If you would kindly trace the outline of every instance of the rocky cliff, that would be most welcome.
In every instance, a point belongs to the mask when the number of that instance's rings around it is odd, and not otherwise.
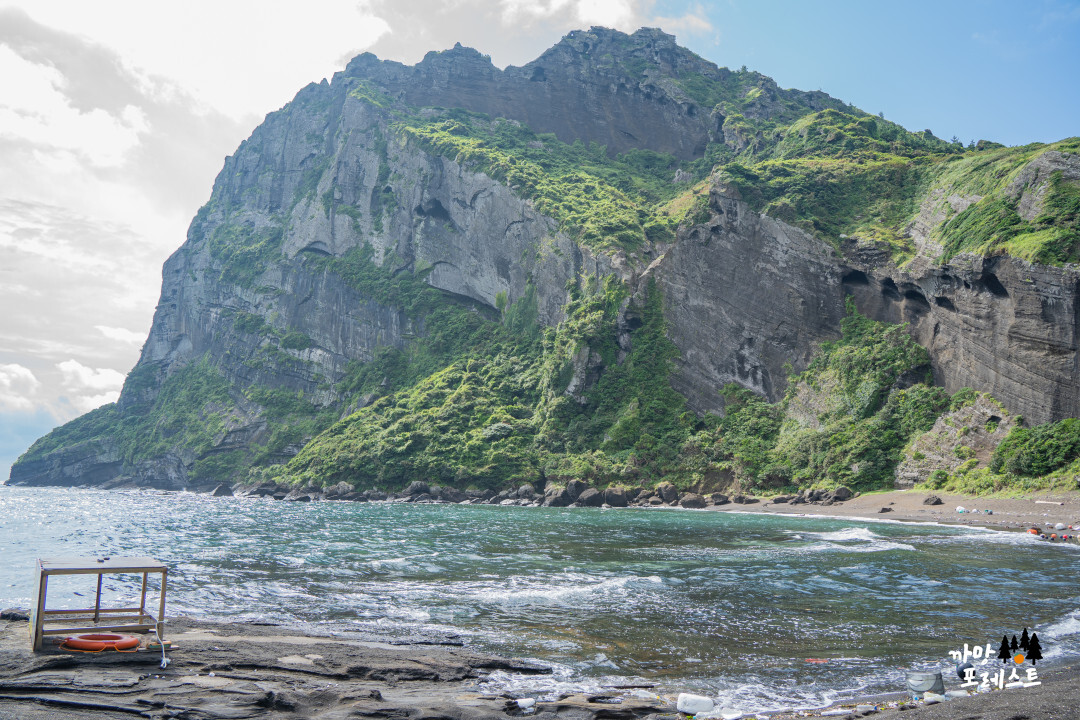
[[[631,35],[596,28],[571,34],[531,64],[501,70],[467,47],[431,54],[413,68],[361,54],[329,82],[309,86],[262,124],[228,159],[183,245],[166,263],[153,328],[118,403],[101,408],[39,440],[12,469],[12,483],[204,487],[254,476],[396,483],[437,475],[448,483],[497,484],[514,478],[541,481],[595,471],[597,462],[618,477],[652,472],[699,480],[731,460],[713,457],[713,470],[690,470],[677,447],[725,412],[724,386],[734,382],[774,402],[783,399],[791,375],[809,368],[822,341],[839,340],[848,297],[868,318],[906,325],[928,352],[934,380],[950,393],[967,386],[989,392],[1013,412],[1039,423],[1080,414],[1080,375],[1077,371],[1078,284],[1076,218],[1077,143],[985,151],[981,155],[876,119],[824,94],[782,90],[761,74],[715,67],[654,29]],[[1001,203],[1018,219],[976,244],[990,202]],[[973,181],[987,160],[1009,168],[990,183]],[[806,177],[807,167],[827,168],[832,175]],[[393,464],[398,475],[367,471]],[[436,451],[447,436],[460,447]]]

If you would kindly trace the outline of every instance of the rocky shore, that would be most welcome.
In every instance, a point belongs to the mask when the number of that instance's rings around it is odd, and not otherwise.
[[[485,689],[484,678],[493,671],[528,674],[547,673],[548,669],[530,662],[470,651],[455,639],[421,636],[404,640],[365,635],[316,635],[287,627],[264,624],[206,622],[182,618],[170,621],[167,637],[176,646],[166,654],[171,662],[162,670],[160,651],[80,653],[66,651],[50,643],[43,652],[32,653],[28,641],[28,622],[24,619],[0,619],[0,720],[102,720],[116,718],[182,718],[186,720],[384,718],[482,720],[528,715],[539,719],[660,718],[671,710],[663,700],[620,698],[618,689],[603,695],[570,694],[554,699],[515,697]]]
[[[842,486],[832,490],[802,490],[794,494],[758,497],[748,495],[681,491],[666,481],[652,488],[636,487],[595,488],[577,479],[565,484],[550,483],[539,490],[531,483],[501,490],[461,490],[415,481],[398,493],[372,489],[360,492],[345,482],[326,488],[279,485],[270,482],[253,485],[219,486],[209,491],[218,496],[264,497],[293,502],[336,501],[435,504],[475,504],[530,507],[667,508],[864,518],[873,520],[925,522],[966,525],[1005,530],[1039,529],[1046,537],[1066,535],[1072,543],[1080,533],[1080,492],[1032,493],[1023,497],[976,497],[909,489],[861,494]]]
[[[690,716],[677,712],[675,699],[615,686],[603,694],[565,694],[554,697],[513,696],[485,686],[484,677],[495,670],[525,674],[546,673],[548,669],[527,661],[498,657],[466,649],[455,637],[389,638],[356,634],[318,634],[273,624],[207,622],[183,618],[170,621],[168,666],[162,669],[160,651],[141,648],[136,652],[72,653],[50,643],[42,653],[30,652],[26,617],[6,611],[0,622],[0,720],[110,720],[116,718],[182,718],[188,720],[396,718],[415,720],[488,720],[521,716],[549,720],[680,720]],[[1041,672],[1042,686],[975,694],[932,705],[912,701],[903,695],[857,699],[816,711],[790,711],[756,715],[776,720],[853,719],[863,717],[947,720],[1076,720],[1080,714],[1080,666],[1057,666]]]
[[[750,505],[762,502],[761,498],[740,494],[729,495],[717,492],[704,494],[679,490],[671,483],[663,482],[653,488],[637,487],[619,487],[595,488],[580,480],[572,480],[565,484],[549,483],[540,490],[528,483],[497,492],[493,490],[462,490],[415,481],[399,492],[389,493],[376,489],[361,491],[344,482],[325,488],[312,486],[300,488],[269,482],[232,488],[222,485],[209,491],[215,495],[235,495],[253,497],[269,497],[280,500],[305,502],[327,500],[366,502],[375,501],[422,503],[447,503],[539,507],[678,507],[698,509],[728,505]],[[858,495],[846,488],[841,487],[831,491],[813,490],[768,499],[773,503],[833,505]]]

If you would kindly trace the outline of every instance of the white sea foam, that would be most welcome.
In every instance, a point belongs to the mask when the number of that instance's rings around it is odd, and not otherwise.
[[[661,586],[664,581],[658,576],[640,576],[632,575],[609,578],[599,580],[593,576],[577,573],[566,573],[547,579],[517,576],[509,578],[509,587],[497,588],[486,588],[468,596],[480,602],[515,603],[534,603],[556,604],[592,596],[603,597],[626,594],[643,584]]]
[[[1046,627],[1043,632],[1045,636],[1055,640],[1080,634],[1080,610],[1075,610],[1057,622]],[[1075,602],[1074,598],[1071,602]]]
[[[823,532],[804,532],[805,535],[832,542],[853,541],[872,541],[882,538],[867,528],[857,527],[851,527],[839,531]]]
[[[879,552],[894,550],[902,550],[915,551],[915,547],[909,544],[891,541],[886,539],[867,528],[851,527],[839,531],[817,532],[801,532],[801,535],[793,533],[794,539],[804,537],[819,540],[799,548],[797,552],[807,553],[833,551],[839,551],[856,553]]]

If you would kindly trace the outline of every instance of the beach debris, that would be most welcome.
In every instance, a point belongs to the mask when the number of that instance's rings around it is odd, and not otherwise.
[[[945,693],[946,698],[953,699],[965,697],[969,697],[969,692],[965,690],[950,690]]]
[[[536,702],[535,698],[520,698],[515,701],[520,709],[525,710],[530,709],[534,707]]]
[[[946,701],[948,698],[944,695],[928,691],[924,693],[922,700],[928,705],[940,703]]]
[[[1063,502],[1053,501],[1037,500],[1033,502],[1036,504],[1041,504],[1058,505],[1060,506],[1065,504]]]
[[[860,704],[855,707],[856,712],[863,713],[877,712],[879,708],[876,705],[866,704]]]
[[[1060,522],[1055,524],[1054,529],[1059,531],[1061,530],[1065,530],[1066,528],[1065,524]]]
[[[956,671],[957,675],[960,680],[966,680],[965,670],[975,667],[971,662],[964,662],[956,665]]]
[[[957,506],[956,511],[958,513],[962,514],[967,512],[966,508],[962,506]]]
[[[715,709],[715,702],[709,697],[687,693],[680,693],[677,699],[676,707],[678,711],[689,714],[708,713]]]
[[[930,693],[939,694],[944,693],[944,684],[941,672],[912,671],[907,674],[907,688],[910,694],[916,699],[922,699],[926,693]]]

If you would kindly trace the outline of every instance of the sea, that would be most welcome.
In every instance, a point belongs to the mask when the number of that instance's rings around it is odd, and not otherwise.
[[[187,493],[0,486],[0,607],[30,607],[37,557],[151,556],[170,565],[166,615],[221,620],[284,623],[320,632],[450,636],[475,649],[538,661],[553,669],[550,675],[493,674],[482,681],[482,689],[544,699],[570,692],[675,696],[683,691],[710,695],[743,712],[820,707],[842,700],[904,689],[909,670],[943,670],[949,688],[958,688],[952,653],[990,644],[995,654],[1002,635],[1038,632],[1043,656],[1036,669],[1043,678],[1080,655],[1080,546],[1047,543],[1027,534],[943,525],[674,509],[531,508],[490,506],[330,502],[299,503]],[[49,607],[86,607],[95,585],[87,576],[51,580]],[[104,595],[110,602],[137,597],[141,576],[106,576]],[[1003,667],[995,657],[980,667],[978,672]]]

